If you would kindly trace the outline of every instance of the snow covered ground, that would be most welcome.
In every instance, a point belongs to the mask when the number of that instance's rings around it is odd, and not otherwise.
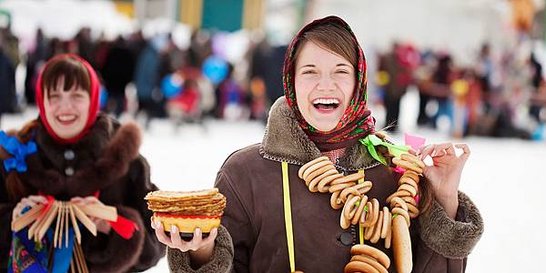
[[[546,244],[545,228],[541,226],[545,221],[540,211],[546,204],[544,196],[546,192],[545,166],[543,161],[546,157],[546,143],[507,139],[473,138],[462,140],[470,145],[472,154],[464,170],[460,188],[470,196],[480,209],[485,222],[485,232],[481,240],[469,257],[467,272],[473,273],[494,272],[541,272]],[[247,145],[261,141],[264,127],[258,122],[234,123],[211,120],[206,122],[204,127],[193,125],[185,125],[176,132],[167,120],[155,120],[144,136],[142,154],[149,160],[153,182],[163,189],[180,190],[188,190],[212,187],[217,171],[227,156],[232,152]],[[23,121],[36,116],[36,112],[30,111],[21,116],[3,116],[1,129],[20,127]],[[442,134],[421,129],[408,132],[428,137],[427,142],[451,141]],[[157,266],[146,272],[150,273],[169,272],[164,258]],[[400,135],[393,135],[396,140],[402,141]]]

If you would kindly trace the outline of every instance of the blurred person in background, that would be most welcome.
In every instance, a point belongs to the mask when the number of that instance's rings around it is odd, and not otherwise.
[[[452,92],[451,85],[456,78],[456,73],[451,55],[448,53],[440,53],[438,57],[438,62],[436,68],[433,73],[432,78],[431,99],[437,102],[438,108],[432,119],[434,129],[438,127],[439,118],[443,116],[447,118],[451,126],[453,119],[453,105],[451,100]]]
[[[0,36],[2,36],[2,42],[0,43],[0,47],[2,47],[5,55],[9,58],[12,63],[14,67],[17,67],[21,61],[19,47],[19,39],[13,33],[11,29],[11,25],[10,23],[4,28],[0,28]]]
[[[125,40],[122,36],[118,36],[107,53],[104,64],[101,70],[104,81],[105,87],[109,95],[109,109],[108,110],[114,113],[117,118],[125,111],[126,99],[125,88],[133,79],[135,63],[135,58],[128,46]]]
[[[142,271],[154,266],[164,254],[165,248],[154,238],[154,231],[145,222],[152,216],[143,199],[146,193],[158,189],[150,180],[149,164],[139,153],[141,133],[135,124],[121,124],[109,116],[98,112],[99,83],[95,72],[88,62],[75,55],[59,55],[48,61],[38,79],[36,101],[39,108],[39,117],[22,126],[21,130],[0,133],[0,218],[3,223],[0,227],[0,267],[4,273],[8,267],[9,272],[68,272],[73,251],[82,251],[89,272],[125,272]],[[110,222],[96,218],[91,218],[98,232],[96,237],[85,230],[81,229],[81,245],[73,240],[70,245],[53,248],[52,234],[55,227],[51,225],[47,236],[36,243],[27,236],[29,226],[17,232],[11,232],[10,224],[24,215],[31,208],[40,204],[50,204],[53,200],[67,201],[83,205],[93,204],[115,206],[118,220]],[[69,237],[74,238],[74,231],[71,229]]]
[[[171,229],[169,238],[160,223],[152,222],[159,240],[168,246],[167,254],[171,272],[297,272],[342,272],[351,259],[351,248],[359,241],[363,243],[362,231],[357,224],[340,224],[340,210],[332,209],[333,203],[328,191],[333,185],[325,184],[326,189],[316,189],[316,183],[301,180],[301,166],[318,158],[328,165],[313,166],[314,176],[324,178],[324,174],[333,174],[351,181],[347,175],[364,177],[374,185],[366,194],[385,210],[387,206],[386,198],[396,192],[401,173],[394,171],[395,154],[378,143],[387,143],[385,135],[374,130],[375,121],[367,107],[366,64],[363,53],[348,24],[339,17],[331,16],[308,23],[294,38],[288,49],[284,64],[284,97],[279,98],[272,106],[263,142],[242,149],[229,156],[218,173],[215,185],[228,199],[220,228],[212,230],[207,238],[202,238],[200,230],[196,228],[192,242],[182,241],[176,226]],[[410,151],[406,148],[404,154],[413,153],[416,158],[432,157],[433,164],[424,167],[424,177],[419,178],[419,216],[412,220],[410,227],[413,269],[404,272],[464,272],[468,255],[483,233],[483,221],[478,210],[469,198],[458,190],[462,171],[470,152],[465,144],[444,143],[426,146],[416,151]],[[393,251],[384,247],[382,241],[365,240],[366,247],[383,252],[392,261]],[[455,146],[464,151],[460,156],[455,156]]]
[[[432,120],[427,111],[427,106],[430,100],[430,90],[432,86],[432,75],[437,62],[435,54],[430,50],[426,50],[422,52],[420,60],[420,66],[416,69],[415,76],[416,85],[418,89],[419,93],[419,110],[418,114],[417,123],[420,126],[432,126]]]
[[[12,113],[16,111],[17,100],[16,96],[15,75],[15,71],[16,67],[11,58],[6,54],[4,44],[5,46],[5,37],[3,33],[0,33],[0,124],[1,126],[2,113]]]
[[[216,99],[217,103],[216,108],[216,117],[227,120],[245,120],[249,118],[250,114],[248,105],[249,97],[246,92],[233,76],[234,69],[233,64],[227,62],[227,73],[225,77],[218,85],[216,91]]]
[[[396,131],[398,128],[398,124],[400,109],[400,103],[402,98],[405,94],[409,86],[414,83],[413,74],[419,60],[416,50],[410,45],[404,45],[397,43],[393,43],[391,51],[384,56],[380,57],[379,66],[379,70],[387,73],[388,79],[383,87],[384,93],[384,104],[386,112],[386,124],[388,130]]]
[[[43,65],[47,59],[48,46],[48,42],[41,28],[37,28],[36,34],[33,47],[27,54],[26,72],[25,81],[25,89],[24,93],[25,95],[27,105],[35,105],[35,86],[38,74]]]
[[[167,49],[167,41],[166,36],[158,35],[150,40],[147,46],[142,51],[138,57],[134,75],[134,81],[136,86],[138,102],[138,113],[143,113],[145,116],[145,128],[148,129],[152,118],[157,117],[165,116],[164,102],[165,103],[164,97],[161,93],[159,86],[161,78],[162,64],[162,54],[164,54]]]

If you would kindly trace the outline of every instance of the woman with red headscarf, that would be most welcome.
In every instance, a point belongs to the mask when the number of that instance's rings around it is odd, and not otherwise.
[[[243,148],[231,154],[218,172],[216,186],[228,199],[221,226],[204,239],[197,228],[191,242],[182,241],[176,227],[170,230],[170,238],[164,233],[162,225],[153,223],[158,239],[168,246],[167,255],[172,272],[297,272],[393,272],[464,272],[468,255],[483,233],[483,221],[477,209],[466,195],[458,191],[461,173],[469,152],[467,145],[447,143],[427,146],[416,151],[404,146],[395,145],[383,134],[374,130],[374,119],[367,107],[366,66],[363,52],[349,26],[340,18],[331,16],[308,23],[293,39],[287,51],[284,66],[284,96],[273,104],[262,143]],[[422,160],[430,156],[434,164],[429,167]],[[455,155],[455,146],[463,150],[460,156]]]
[[[39,108],[39,118],[28,123],[20,131],[0,132],[0,217],[4,224],[0,228],[0,268],[9,272],[82,272],[118,272],[141,271],[151,267],[164,255],[164,247],[155,240],[152,229],[143,222],[151,217],[143,197],[148,192],[158,188],[150,182],[149,167],[146,161],[139,153],[141,137],[138,127],[133,124],[120,124],[110,117],[99,112],[99,82],[93,68],[84,60],[75,54],[57,55],[47,62],[37,81],[36,102]],[[81,235],[76,235],[76,227],[72,226],[68,233],[69,243],[54,247],[52,234],[59,224],[52,224],[43,238],[29,241],[29,226],[16,232],[10,232],[8,223],[14,223],[33,207],[43,205],[51,210],[54,201],[63,201],[80,205],[106,205],[115,207],[118,220],[108,221],[98,218],[90,218],[98,231],[95,237],[80,225]],[[77,269],[71,268],[75,266],[74,253],[81,253]],[[78,243],[76,236],[82,236]]]

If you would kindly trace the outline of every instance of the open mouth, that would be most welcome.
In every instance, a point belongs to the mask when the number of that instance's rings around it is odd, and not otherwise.
[[[62,124],[64,125],[68,125],[71,124],[77,120],[77,115],[73,115],[69,114],[71,115],[61,115],[57,116],[57,121]]]
[[[334,110],[338,108],[340,104],[340,100],[336,98],[320,98],[313,100],[312,103],[315,108],[319,110]]]

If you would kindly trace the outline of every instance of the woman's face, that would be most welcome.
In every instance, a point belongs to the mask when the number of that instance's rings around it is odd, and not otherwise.
[[[303,44],[296,61],[295,74],[295,88],[297,104],[300,111],[304,119],[312,126],[320,131],[327,132],[333,130],[340,120],[352,97],[355,85],[355,70],[349,61],[338,55],[319,46],[312,42],[307,42]]]
[[[44,105],[46,117],[47,120],[53,130],[60,138],[67,139],[77,136],[85,127],[88,118],[90,105],[90,97],[87,91],[77,86],[72,87],[69,91],[63,91],[64,79],[60,79],[57,84],[57,88],[53,90],[46,90],[45,94],[49,94],[49,96],[46,95],[44,99]]]

